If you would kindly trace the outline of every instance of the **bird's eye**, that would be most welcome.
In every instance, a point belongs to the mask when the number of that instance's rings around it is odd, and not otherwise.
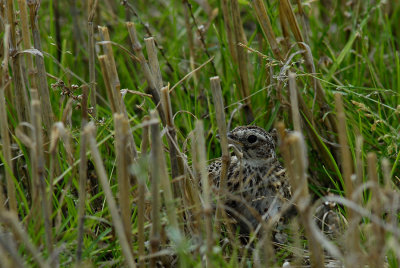
[[[248,135],[247,141],[250,143],[255,143],[257,141],[257,137],[254,135],[250,135],[249,137]]]

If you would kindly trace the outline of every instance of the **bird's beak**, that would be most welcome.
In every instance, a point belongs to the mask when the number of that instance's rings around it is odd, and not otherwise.
[[[230,132],[228,132],[227,135],[227,139],[229,144],[238,145],[242,144],[241,143],[235,139],[233,134]],[[219,139],[220,139],[220,135],[218,134],[216,134],[216,138]]]
[[[241,145],[241,143],[237,140],[235,139],[234,135],[230,132],[227,133],[228,143],[230,144],[237,145]]]

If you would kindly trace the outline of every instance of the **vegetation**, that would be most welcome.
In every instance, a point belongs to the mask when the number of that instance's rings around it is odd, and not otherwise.
[[[400,261],[398,218],[399,201],[400,87],[399,28],[400,2],[382,0],[320,1],[258,0],[106,1],[0,0],[0,58],[2,62],[0,74],[0,266],[5,267],[65,267],[77,265],[116,267],[195,266],[224,267],[305,266],[320,267],[343,264],[349,267],[398,267]],[[299,213],[288,226],[288,243],[280,244],[271,239],[277,217],[259,225],[265,235],[253,234],[247,239],[240,239],[235,228],[223,209],[225,193],[223,182],[220,191],[213,191],[207,183],[207,161],[222,156],[224,169],[229,162],[229,150],[226,138],[227,129],[246,124],[254,124],[269,130],[276,128],[280,138],[279,151],[292,185],[293,202]],[[344,228],[332,229],[324,236],[319,227],[334,210]],[[324,202],[332,207],[317,220],[316,213]]]

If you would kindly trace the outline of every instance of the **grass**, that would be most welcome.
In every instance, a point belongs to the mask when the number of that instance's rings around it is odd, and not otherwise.
[[[395,1],[249,1],[245,0],[165,1],[41,1],[40,7],[31,2],[6,0],[0,4],[0,58],[3,62],[0,78],[0,204],[0,263],[2,267],[31,266],[43,267],[84,265],[91,266],[155,266],[160,262],[174,266],[244,267],[281,266],[286,260],[295,265],[323,267],[331,260],[338,260],[350,267],[399,265],[398,198],[400,145],[400,94],[399,33],[400,5]],[[224,166],[229,162],[224,130],[252,123],[268,130],[276,127],[281,137],[279,152],[292,184],[299,215],[288,230],[288,244],[277,244],[268,236],[253,236],[248,246],[243,245],[223,210],[211,210],[213,203],[223,206],[223,195],[206,187],[199,189],[197,181],[208,179],[205,168],[209,160],[223,156]],[[316,206],[328,200],[337,203],[337,212],[346,219],[346,230],[334,238],[321,238],[312,216]],[[273,222],[264,222],[261,227],[268,234],[273,227]],[[37,7],[37,27],[31,25]],[[285,134],[284,128],[297,132]]]

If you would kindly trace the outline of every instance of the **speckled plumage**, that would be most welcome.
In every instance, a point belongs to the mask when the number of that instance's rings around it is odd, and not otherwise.
[[[255,209],[256,212],[267,220],[272,216],[276,215],[283,205],[291,196],[290,186],[284,169],[277,158],[275,150],[276,148],[276,140],[274,135],[257,126],[240,126],[228,133],[228,137],[229,143],[236,147],[243,155],[242,157],[232,156],[227,176],[227,189],[229,193],[224,204],[231,209],[231,214],[240,225],[242,233],[248,233],[251,229],[255,229],[259,222],[259,217],[255,216],[249,206]],[[210,182],[216,189],[219,185],[222,164],[220,159],[210,164],[208,169]]]

